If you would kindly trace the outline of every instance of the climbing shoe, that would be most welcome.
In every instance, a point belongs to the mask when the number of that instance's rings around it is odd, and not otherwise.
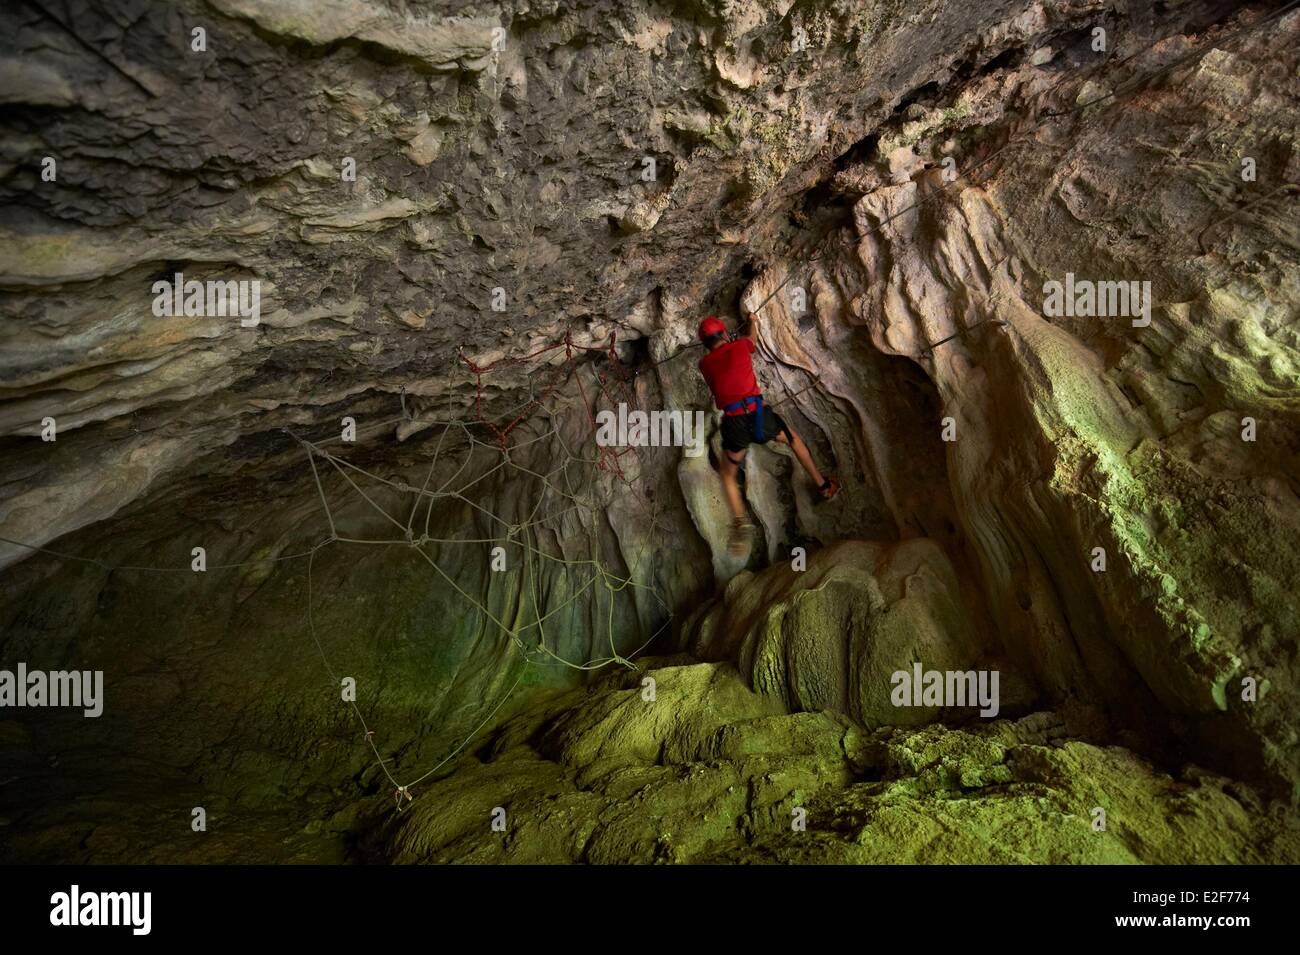
[[[754,524],[747,520],[742,520],[734,523],[729,536],[728,551],[734,557],[744,556],[750,550],[752,534],[755,528]]]
[[[836,478],[832,476],[827,476],[823,483],[818,489],[818,493],[821,501],[829,501],[838,493],[840,486]]]

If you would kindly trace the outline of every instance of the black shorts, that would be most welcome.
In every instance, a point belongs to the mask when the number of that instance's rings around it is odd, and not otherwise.
[[[743,415],[724,415],[721,425],[722,446],[725,451],[738,452],[745,450],[751,442],[758,441],[755,433],[756,411]],[[765,443],[783,432],[790,438],[788,427],[781,417],[765,405],[762,411],[763,417],[763,439],[760,443]]]

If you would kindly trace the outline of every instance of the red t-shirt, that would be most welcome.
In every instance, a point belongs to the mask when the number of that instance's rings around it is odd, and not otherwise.
[[[758,394],[759,390],[750,356],[757,351],[753,341],[746,337],[717,346],[700,360],[699,367],[713,395],[718,409],[725,409],[725,406]]]

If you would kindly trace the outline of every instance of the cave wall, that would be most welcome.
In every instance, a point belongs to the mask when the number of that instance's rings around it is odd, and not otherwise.
[[[117,513],[152,489],[183,478],[196,457],[284,427],[355,415],[374,440],[389,434],[401,395],[415,408],[464,390],[460,348],[484,363],[552,343],[569,331],[582,346],[654,333],[665,349],[691,340],[684,324],[750,264],[763,264],[798,235],[807,191],[826,177],[833,161],[901,107],[915,90],[962,74],[1045,31],[1077,29],[1087,7],[1000,0],[977,9],[953,2],[782,4],[553,2],[457,5],[366,3],[184,2],[159,10],[145,0],[63,1],[43,8],[21,3],[5,10],[5,129],[2,160],[3,432],[10,461],[0,519],[10,538],[38,545]],[[260,323],[250,328],[224,318],[155,316],[152,283],[181,272],[189,279],[258,280],[262,291]],[[52,448],[34,442],[45,416],[56,418],[62,439]],[[6,543],[0,557],[8,564],[25,553]],[[43,179],[45,157],[56,160],[56,179]],[[205,51],[193,50],[195,29],[205,30]]]
[[[93,726],[55,716],[6,727],[9,758],[71,801],[40,810],[45,833],[26,850],[98,843],[123,852],[138,830],[85,821],[100,791],[129,807],[150,771],[234,812],[290,811],[294,837],[320,804],[339,836],[356,823],[355,798],[387,789],[352,712],[340,706],[305,617],[303,557],[330,534],[302,448],[286,432],[331,441],[345,415],[359,422],[346,457],[401,487],[372,492],[387,510],[412,505],[447,419],[508,422],[557,368],[552,355],[476,379],[461,354],[481,367],[569,340],[581,351],[559,387],[516,433],[519,464],[546,474],[573,449],[581,458],[569,486],[594,506],[548,516],[533,529],[537,546],[636,583],[607,600],[571,599],[584,577],[552,565],[534,577],[489,571],[487,548],[424,544],[426,555],[493,615],[521,626],[555,609],[546,647],[574,664],[634,653],[668,625],[677,644],[709,659],[737,659],[760,692],[873,722],[881,701],[843,677],[921,655],[1005,667],[1010,704],[1097,708],[1114,733],[1171,759],[1209,762],[1283,787],[1297,780],[1294,694],[1298,522],[1295,14],[1254,29],[1268,3],[19,3],[2,13],[5,136],[0,147],[0,576],[4,660],[115,669],[120,716]],[[380,746],[398,767],[431,766],[484,721],[583,678],[580,670],[544,667],[406,544],[324,546],[312,557],[315,629],[328,658],[357,673]],[[725,553],[728,516],[708,460],[655,449],[626,476],[599,468],[588,426],[593,395],[627,394],[642,407],[708,408],[689,349],[707,310],[731,317],[763,303],[761,382],[778,409],[845,482],[840,498],[820,506],[786,451],[755,448],[746,495],[762,527],[755,551],[741,560]],[[1152,325],[1043,315],[1043,283],[1065,274],[1151,280]],[[187,278],[258,278],[264,296],[258,325],[211,317],[155,317],[151,283],[183,270]],[[515,469],[491,475],[493,435],[465,476],[484,474],[472,497],[513,524],[546,496],[537,480]],[[466,502],[439,499],[433,535],[496,538],[501,524]],[[324,488],[356,537],[391,534],[337,472]],[[844,558],[819,596],[785,578],[792,547]],[[197,577],[184,571],[197,534],[224,563],[254,563]],[[119,753],[122,772],[90,790],[103,751]],[[179,576],[146,579],[122,565],[175,566]],[[1112,47],[1100,58],[1089,32],[1099,21]],[[1259,163],[1255,183],[1238,175],[1243,152]],[[1254,677],[1260,703],[1240,700],[1241,678]],[[808,291],[809,311],[796,314],[791,285]],[[58,179],[41,179],[42,157],[58,159]],[[39,437],[47,416],[58,420],[58,441]],[[1255,442],[1242,442],[1241,419],[1259,423]],[[194,52],[190,32],[207,30],[208,52]]]
[[[1120,730],[1169,724],[1183,744],[1169,751],[1293,785],[1298,765],[1295,733],[1284,725],[1294,683],[1297,566],[1291,541],[1298,525],[1296,271],[1294,99],[1294,16],[1253,30],[1251,15],[1194,40],[1180,36],[1140,49],[1105,81],[1044,75],[1044,68],[1070,53],[1047,46],[1032,65],[998,70],[914,112],[909,122],[882,132],[879,161],[841,171],[842,187],[857,193],[852,228],[829,240],[814,263],[791,258],[753,283],[743,302],[761,303],[784,281],[813,290],[815,326],[794,315],[788,288],[770,300],[765,332],[781,383],[796,392],[814,368],[821,378],[813,399],[793,399],[841,460],[857,460],[868,447],[874,478],[903,528],[923,510],[890,492],[915,480],[888,460],[908,440],[880,433],[881,421],[859,380],[864,363],[841,358],[865,347],[907,358],[924,371],[941,400],[933,417],[911,421],[923,442],[953,421],[943,474],[963,533],[959,552],[978,573],[991,624],[986,638],[1050,700],[1104,700]],[[1081,279],[1150,281],[1154,303],[1148,326],[1121,317],[1045,316],[1045,284],[1069,272]],[[995,162],[945,190],[941,160],[971,129],[1000,119],[1010,131]],[[1239,176],[1244,156],[1255,158],[1259,178],[1253,185]],[[832,623],[820,642],[836,645],[845,633]],[[1272,701],[1244,699],[1250,680]],[[705,651],[710,640],[702,633],[686,645]],[[1106,550],[1105,571],[1096,569],[1097,547]],[[846,414],[864,423],[844,428]]]

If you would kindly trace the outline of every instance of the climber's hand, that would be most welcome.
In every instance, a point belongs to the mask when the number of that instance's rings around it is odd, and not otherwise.
[[[760,316],[754,312],[750,312],[747,317],[747,319],[750,325],[754,325],[760,321]]]
[[[753,342],[758,342],[759,316],[756,312],[750,312],[747,317],[748,327],[748,336]]]

